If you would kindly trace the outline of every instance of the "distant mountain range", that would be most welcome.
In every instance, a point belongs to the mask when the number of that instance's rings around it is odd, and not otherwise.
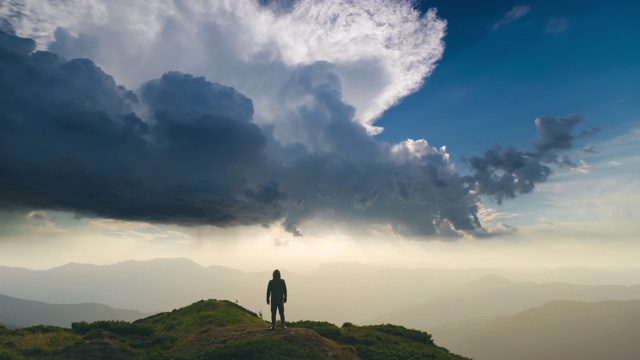
[[[329,340],[318,340],[327,351],[341,350],[344,358],[356,358],[345,353],[346,345],[326,345],[333,335],[341,341],[353,341],[348,332],[351,324],[371,324],[357,329],[377,329],[378,324],[395,324],[432,333],[439,344],[477,360],[499,360],[636,358],[628,354],[639,354],[640,335],[640,285],[580,285],[558,282],[513,281],[527,277],[497,269],[448,270],[430,269],[394,269],[373,267],[358,263],[338,263],[324,265],[304,275],[280,269],[289,288],[289,301],[286,306],[287,318],[309,326]],[[266,318],[270,312],[265,300],[266,286],[272,271],[249,273],[221,266],[202,267],[189,259],[133,261],[101,266],[71,263],[54,269],[38,271],[0,266],[0,300],[0,323],[20,327],[42,324],[69,327],[72,322],[113,319],[129,321],[145,317],[147,313],[179,309],[202,299],[221,298],[231,299],[227,304],[237,303]],[[583,274],[600,274],[592,270],[561,269],[528,277],[572,277],[587,281]],[[127,347],[142,339],[129,340],[118,338],[120,343],[114,345],[124,358],[138,352]],[[163,332],[181,326],[178,320],[167,323],[163,319],[162,326],[155,330]],[[86,339],[73,350],[83,355],[93,340]],[[162,349],[173,347],[163,335],[151,341],[160,341]],[[253,333],[257,329],[241,328],[243,339]],[[305,332],[303,342],[312,340],[313,334]],[[210,341],[195,335],[194,341],[206,343]],[[86,336],[77,334],[69,338],[78,341]],[[390,325],[385,331],[405,331]],[[206,326],[217,324],[215,315]],[[442,353],[443,359],[459,357]],[[110,338],[94,348],[109,344]],[[614,275],[623,280],[621,272]],[[334,326],[348,322],[341,328]]]
[[[150,315],[138,311],[132,310],[115,309],[104,305],[88,303],[80,304],[50,304],[42,302],[21,299],[0,295],[0,323],[4,324],[8,327],[25,327],[43,324],[65,327],[70,327],[73,322],[82,321],[115,320],[133,321]]]
[[[0,266],[0,293],[10,296],[59,304],[91,302],[105,304],[116,308],[133,309],[145,312],[157,312],[182,307],[204,298],[220,298],[231,299],[254,311],[270,311],[265,302],[266,285],[272,276],[271,271],[248,273],[220,266],[203,267],[188,259],[179,258],[145,261],[128,261],[112,265],[69,264],[48,270],[32,270]],[[290,301],[287,310],[292,318],[329,321],[338,324],[348,321],[358,322],[372,316],[422,303],[455,287],[486,274],[501,271],[496,269],[446,270],[419,269],[415,270],[374,268],[359,264],[326,264],[308,275],[301,275],[282,269],[283,278],[287,281]]]
[[[210,271],[187,259],[159,259],[150,261],[128,261],[112,265],[103,266],[72,263],[48,270],[36,271],[18,268],[0,267],[0,292],[6,295],[61,304],[84,302],[100,303],[119,308],[134,309],[147,312],[158,312],[187,305],[197,300],[217,295],[222,298],[233,298],[228,296],[248,291],[240,286],[223,279],[234,270],[220,267],[216,267]]]
[[[429,331],[431,327],[481,316],[512,314],[556,300],[596,301],[607,300],[626,300],[640,298],[640,285],[576,285],[554,282],[537,283],[510,280],[524,276],[497,269],[471,269],[465,270],[380,268],[358,263],[334,263],[324,265],[306,274],[299,274],[280,268],[289,290],[288,316],[293,320],[302,319],[328,321],[339,325],[345,322],[368,324],[392,323]],[[245,272],[221,266],[203,267],[188,259],[176,258],[145,261],[128,261],[111,265],[69,264],[48,270],[33,270],[0,266],[0,293],[8,296],[56,304],[95,303],[121,309],[131,309],[149,313],[165,311],[182,307],[201,299],[212,298],[230,299],[255,312],[270,313],[265,301],[266,286],[272,272]],[[543,275],[546,279],[552,273],[568,276],[579,277],[580,272],[574,269],[560,269]],[[595,274],[593,270],[585,269],[585,274]]]
[[[488,317],[464,321],[433,329],[433,335],[436,342],[454,352],[464,354],[476,360],[563,360],[570,359],[591,360],[614,359],[640,359],[640,299],[627,301],[608,301],[589,303],[570,301],[554,301],[516,314],[496,317]]]
[[[451,290],[444,295],[432,299],[420,305],[409,307],[369,319],[365,322],[370,324],[391,322],[412,328],[420,329],[428,331],[434,327],[462,320],[486,316],[510,315],[557,300],[569,300],[591,302],[595,301],[640,299],[640,285],[627,286],[617,285],[578,285],[556,282],[551,283],[513,282],[504,277],[497,275],[487,275]]]

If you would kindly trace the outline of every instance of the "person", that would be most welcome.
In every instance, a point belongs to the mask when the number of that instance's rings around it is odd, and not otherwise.
[[[271,324],[272,322],[271,330],[275,330],[276,318],[276,311],[279,311],[281,321],[282,329],[286,328],[285,324],[284,305],[287,301],[287,289],[285,281],[281,277],[280,271],[276,269],[273,273],[273,279],[269,281],[267,289],[266,298],[267,304],[271,304]]]

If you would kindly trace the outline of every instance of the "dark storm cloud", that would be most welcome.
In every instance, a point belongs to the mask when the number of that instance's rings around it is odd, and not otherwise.
[[[478,187],[479,193],[488,195],[493,198],[500,204],[505,199],[515,198],[519,194],[525,194],[530,192],[535,188],[535,183],[546,181],[551,172],[550,168],[542,163],[539,156],[534,153],[526,152],[511,148],[504,149],[498,146],[485,151],[484,157],[474,156],[466,160],[472,169],[474,173],[471,177]]]
[[[488,195],[493,198],[500,204],[503,200],[514,198],[518,195],[529,193],[535,188],[535,184],[546,181],[552,171],[548,164],[563,166],[576,167],[575,163],[567,156],[559,157],[555,151],[570,149],[575,138],[572,134],[574,127],[584,119],[577,115],[570,115],[566,117],[555,118],[550,116],[543,116],[535,120],[536,129],[539,137],[533,144],[534,152],[523,151],[512,148],[503,149],[499,145],[486,151],[483,157],[475,156],[465,159],[472,169],[474,174],[469,177],[477,184],[480,193]],[[595,131],[588,131],[585,136],[591,135]]]
[[[184,74],[170,73],[142,87],[142,105],[134,93],[116,85],[112,78],[87,59],[65,60],[50,52],[32,52],[35,45],[32,41],[0,32],[0,117],[2,130],[0,134],[0,199],[2,207],[11,209],[40,208],[74,211],[82,215],[174,223],[186,225],[205,224],[225,226],[271,222],[283,216],[281,202],[287,201],[277,182],[258,177],[248,180],[246,170],[263,161],[262,154],[266,139],[261,130],[250,121],[253,112],[252,101],[232,89]],[[138,104],[146,107],[151,114],[152,126],[132,111]]]
[[[554,152],[571,147],[573,129],[581,119],[574,116],[559,118],[541,117],[536,123],[540,137],[531,152],[495,147],[482,156],[467,159],[474,173],[465,177],[457,173],[444,149],[433,149],[423,140],[392,145],[375,141],[355,119],[355,108],[343,100],[342,82],[334,65],[324,61],[296,67],[282,87],[273,90],[281,114],[277,122],[259,127],[253,121],[253,101],[232,88],[174,71],[143,84],[136,94],[118,85],[89,59],[64,60],[52,52],[34,52],[33,41],[0,32],[0,206],[4,209],[50,209],[71,211],[80,215],[196,226],[278,225],[296,237],[304,234],[305,224],[341,224],[364,233],[379,225],[405,236],[430,236],[459,237],[462,233],[483,234],[478,216],[480,192],[501,201],[531,191],[538,182],[545,181],[551,172],[548,163],[570,163]]]
[[[303,201],[303,205],[291,209],[284,223],[285,228],[293,234],[300,235],[299,225],[308,219],[322,217],[329,221],[347,223],[353,227],[367,228],[374,224],[390,224],[395,232],[407,236],[433,235],[441,232],[437,226],[440,219],[446,219],[456,230],[473,230],[480,227],[477,217],[477,200],[471,193],[469,187],[457,173],[451,168],[445,153],[429,152],[404,163],[392,160],[392,152],[388,144],[379,143],[366,133],[365,129],[354,121],[354,109],[343,101],[341,82],[330,63],[319,62],[306,66],[301,66],[293,73],[283,95],[285,103],[294,104],[287,115],[287,133],[295,133],[307,151],[281,171],[280,176],[287,191]]]
[[[573,139],[572,132],[575,126],[579,123],[583,121],[582,117],[575,115],[569,115],[568,117],[556,118],[549,116],[543,116],[536,119],[535,124],[540,139],[533,144],[539,155],[543,155],[554,149],[567,149],[571,148]]]
[[[295,141],[304,146],[310,154],[336,157],[362,161],[379,158],[382,154],[383,150],[375,140],[368,135],[362,126],[354,121],[355,108],[343,101],[341,81],[332,64],[325,62],[317,62],[310,65],[301,66],[294,70],[288,82],[281,92],[279,101],[287,106],[284,116],[286,121],[278,124],[278,130],[294,135]]]

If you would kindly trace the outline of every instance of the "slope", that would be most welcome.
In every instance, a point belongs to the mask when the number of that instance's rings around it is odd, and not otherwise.
[[[462,360],[466,359],[434,344],[429,334],[392,325],[382,325],[361,327],[348,324],[340,328],[328,323],[307,321],[291,323],[286,330],[268,331],[269,325],[253,313],[229,301],[208,300],[198,302],[183,308],[141,319],[132,323],[121,321],[102,321],[91,323],[84,322],[74,323],[71,329],[41,326],[16,330],[0,329],[0,343],[4,344],[4,350],[0,350],[0,358],[5,359],[175,359],[404,359]]]
[[[477,360],[524,360],[545,359],[549,360],[572,359],[592,360],[601,359],[636,359],[640,354],[640,299],[627,301],[608,301],[589,303],[570,301],[555,301],[514,315],[471,320],[434,328],[434,336],[437,341],[455,351],[467,354]]]

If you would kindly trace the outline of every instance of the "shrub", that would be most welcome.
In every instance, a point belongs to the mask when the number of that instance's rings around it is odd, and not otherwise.
[[[390,335],[399,337],[413,341],[428,345],[433,345],[433,341],[431,335],[425,332],[417,330],[412,329],[408,329],[404,327],[396,325],[386,324],[384,325],[380,325],[368,326],[368,328]]]
[[[289,323],[288,326],[294,328],[294,327],[305,328],[312,330],[316,332],[320,335],[327,338],[334,340],[338,340],[341,336],[340,330],[337,326],[333,324],[328,322],[306,321],[301,321],[296,322],[292,323]]]
[[[16,356],[12,353],[7,350],[3,349],[0,349],[0,360],[12,360],[16,359]]]
[[[149,327],[137,324],[133,324],[125,321],[97,321],[92,323],[82,322],[76,322],[72,323],[72,327],[73,331],[79,334],[85,334],[96,329],[100,329],[121,336],[128,336],[132,335],[145,337],[153,335],[153,329]]]
[[[294,359],[325,359],[320,354],[312,350],[304,350],[282,341],[270,339],[258,339],[249,341],[235,342],[231,342],[224,345],[209,350],[199,358],[204,359],[218,360],[235,359],[251,359],[258,360],[279,359],[283,360]]]

